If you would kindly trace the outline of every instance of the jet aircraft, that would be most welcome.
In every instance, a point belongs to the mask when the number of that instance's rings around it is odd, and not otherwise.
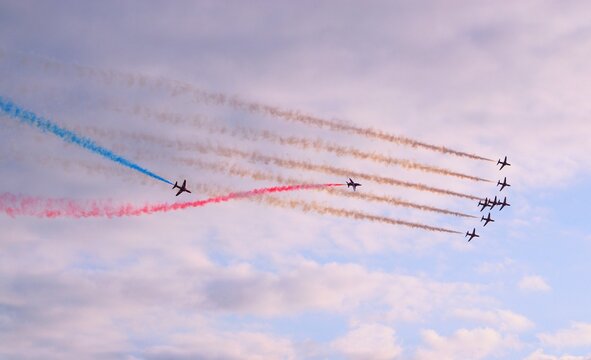
[[[501,186],[501,189],[498,191],[502,191],[505,187],[510,186],[511,186],[511,185],[507,183],[507,181],[506,176],[503,181],[502,183],[499,179],[497,186]]]
[[[496,206],[500,204],[499,203],[496,195],[494,198],[494,199],[489,200],[489,205],[487,206],[489,206],[491,210]]]
[[[180,187],[179,185],[178,187],[178,182],[175,182],[175,183],[172,189],[178,188],[179,189],[176,195],[177,196],[184,192],[191,193],[186,187],[186,179],[185,179]]]
[[[469,236],[470,237],[468,241],[469,242],[475,237],[480,237],[480,236],[476,234],[475,228],[472,229],[474,230],[470,233],[471,232],[466,232],[466,233],[465,237]]]
[[[498,205],[500,205],[499,211],[503,209],[506,206],[511,206],[507,201],[506,197],[504,197],[503,201],[499,202]]]
[[[501,168],[500,166],[499,171],[503,169],[506,166],[511,166],[511,164],[507,162],[507,157],[506,155],[503,161],[500,160],[502,159],[498,159],[497,165],[501,165]]]
[[[487,216],[487,217],[482,216],[481,218],[481,222],[483,221],[485,222],[483,226],[483,227],[487,225],[490,222],[494,222],[495,220],[491,218],[491,216],[490,211]]]
[[[356,191],[356,187],[358,186],[362,186],[360,185],[362,184],[356,183],[350,178],[349,177],[349,182],[347,182],[347,187],[351,187],[352,186],[354,191]]]
[[[481,212],[487,207],[489,206],[489,200],[487,196],[484,200],[479,200],[478,204],[477,206],[481,207]]]

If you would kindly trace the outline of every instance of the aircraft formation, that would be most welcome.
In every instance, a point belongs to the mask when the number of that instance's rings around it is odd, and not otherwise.
[[[506,207],[511,205],[507,200],[506,195],[502,200],[497,196],[495,194],[494,198],[490,198],[486,197],[478,201],[477,206],[480,207],[480,212],[484,211],[487,207],[491,210],[498,206],[498,210],[501,211]],[[172,189],[179,189],[175,196],[178,196],[184,192],[191,193],[191,191],[187,189],[186,184],[186,178],[180,187],[176,181]],[[469,237],[468,242],[476,238],[481,236],[477,234],[475,226],[471,231],[466,231],[465,237]],[[495,221],[491,216],[491,212],[489,211],[486,217],[482,216],[480,221],[484,222],[483,227],[484,227],[490,223]],[[506,155],[503,160],[499,159],[496,165],[500,165],[499,172],[506,166],[511,166],[507,159]],[[512,186],[507,181],[507,177],[504,177],[503,181],[499,180],[496,185],[501,187],[499,191],[501,191],[506,187]],[[349,178],[346,184],[348,188],[352,187],[355,192],[357,187],[362,185]]]
[[[495,195],[494,198],[490,198],[486,197],[478,202],[477,206],[480,207],[480,212],[484,211],[487,207],[491,210],[498,206],[499,211],[503,210],[506,206],[511,206],[507,201],[507,197],[505,196],[502,201],[498,196]],[[484,223],[483,226],[484,227],[490,223],[495,221],[491,216],[491,212],[489,211],[486,217],[482,216],[480,221]],[[476,237],[480,237],[476,232],[475,226],[472,231],[467,231],[464,237],[469,237],[468,242],[469,242]],[[507,166],[511,166],[507,159],[506,155],[503,160],[499,159],[496,165],[500,165],[499,171]],[[503,181],[499,180],[496,185],[499,186],[501,191],[507,187],[511,186],[507,181],[507,177],[504,177]]]

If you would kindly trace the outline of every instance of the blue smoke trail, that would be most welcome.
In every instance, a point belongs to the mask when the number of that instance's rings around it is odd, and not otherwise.
[[[9,116],[19,120],[24,123],[37,127],[42,131],[52,133],[67,142],[79,145],[80,146],[111,160],[168,184],[173,185],[170,181],[161,177],[142,167],[107,149],[102,147],[89,138],[78,135],[70,130],[63,128],[49,120],[38,116],[33,112],[25,110],[10,100],[0,96],[0,110]]]

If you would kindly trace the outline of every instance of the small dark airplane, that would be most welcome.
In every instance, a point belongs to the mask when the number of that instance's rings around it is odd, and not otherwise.
[[[491,210],[496,206],[499,205],[499,202],[496,195],[494,198],[494,199],[489,200],[489,205],[487,206],[489,206]]]
[[[500,160],[502,159],[498,159],[497,165],[501,165],[500,169],[498,170],[502,170],[505,166],[511,166],[511,164],[507,162],[507,157],[506,155],[503,161]]]
[[[358,186],[362,186],[360,185],[362,184],[356,183],[350,178],[349,177],[349,182],[345,183],[347,184],[347,187],[351,187],[352,186],[354,191],[356,191],[356,187]]]
[[[498,181],[497,186],[501,186],[501,189],[498,191],[502,191],[505,187],[510,186],[511,186],[511,185],[507,183],[506,176],[503,181],[502,183],[500,180]]]
[[[179,190],[176,195],[177,196],[184,192],[191,193],[186,187],[186,180],[184,180],[181,186],[178,186],[178,182],[175,182],[175,183],[172,189],[178,188]]]
[[[483,227],[487,225],[489,222],[493,222],[496,221],[492,219],[491,216],[490,211],[487,216],[487,217],[482,216],[481,218],[481,222],[483,221],[485,222],[483,226]]]
[[[480,236],[476,234],[475,229],[474,227],[473,230],[470,234],[470,232],[466,232],[466,233],[465,237],[469,236],[470,237],[468,241],[469,243],[474,237],[478,237]]]
[[[489,206],[489,200],[487,196],[484,200],[479,200],[478,204],[477,206],[481,207],[481,212],[487,207]]]
[[[511,206],[507,201],[506,197],[504,197],[503,201],[498,203],[498,205],[500,205],[499,211],[503,209],[506,206]]]

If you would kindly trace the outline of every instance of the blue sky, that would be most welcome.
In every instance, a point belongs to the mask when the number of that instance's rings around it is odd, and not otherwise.
[[[286,146],[210,134],[188,124],[171,126],[113,108],[141,106],[157,111],[204,116],[228,128],[238,126],[335,143],[497,180],[500,173],[493,164],[400,146],[197,101],[183,94],[173,94],[149,79],[173,79],[211,91],[377,129],[493,158],[508,155],[513,166],[502,171],[513,186],[506,190],[511,207],[492,214],[496,221],[483,229],[479,222],[310,191],[280,195],[280,199],[307,201],[464,231],[475,226],[482,236],[467,245],[465,238],[273,206],[262,199],[244,200],[179,212],[132,218],[104,219],[41,219],[0,215],[0,358],[251,359],[587,359],[591,357],[591,295],[585,282],[591,236],[586,214],[591,200],[589,107],[591,44],[589,5],[581,1],[468,2],[312,2],[103,2],[99,3],[3,1],[0,5],[0,94],[63,126],[92,137],[100,144],[169,179],[187,178],[196,199],[230,190],[243,190],[275,184],[216,173],[175,159],[182,156],[313,182],[341,182],[341,177],[180,150],[127,136],[142,133],[181,143],[195,141],[335,166],[485,196],[498,194],[494,186]],[[136,203],[173,200],[168,186],[4,116],[0,117],[0,166],[3,176],[1,193]],[[475,202],[364,181],[361,191],[479,215]],[[137,74],[134,82],[111,76],[108,82],[76,72],[76,64],[109,71]],[[39,58],[54,60],[63,66],[44,66]]]

